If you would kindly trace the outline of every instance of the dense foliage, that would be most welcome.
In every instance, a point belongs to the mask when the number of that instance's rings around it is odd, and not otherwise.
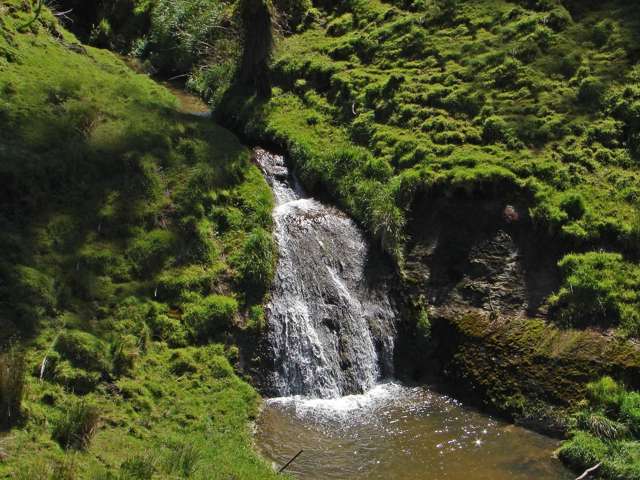
[[[269,466],[257,458],[251,449],[247,421],[257,413],[257,393],[234,374],[233,364],[238,361],[238,349],[226,340],[230,332],[257,326],[255,317],[271,279],[275,259],[270,235],[272,199],[268,186],[250,159],[250,153],[233,135],[204,118],[180,113],[174,96],[144,76],[135,74],[111,53],[83,46],[46,10],[23,31],[18,28],[34,17],[26,1],[4,0],[0,3],[0,134],[0,244],[4,252],[0,264],[0,422],[2,428],[15,427],[3,441],[0,475],[15,478],[274,478]]]

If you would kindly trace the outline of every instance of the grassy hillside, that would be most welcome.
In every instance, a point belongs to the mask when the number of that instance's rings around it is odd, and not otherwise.
[[[205,119],[179,113],[174,96],[147,78],[133,73],[110,52],[82,46],[46,9],[36,23],[26,1],[4,0],[0,2],[0,207],[0,316],[2,352],[0,356],[0,477],[33,479],[115,478],[274,478],[271,469],[252,452],[248,423],[256,415],[259,399],[254,390],[233,372],[239,354],[228,332],[258,330],[263,319],[260,304],[273,271],[274,251],[270,235],[272,199],[268,186],[250,160],[250,153],[232,134]]]
[[[640,336],[640,268],[637,263],[640,243],[638,122],[636,112],[640,96],[637,47],[640,30],[640,8],[632,2],[482,1],[353,2],[318,2],[319,9],[311,11],[316,20],[307,28],[282,40],[272,68],[277,87],[272,99],[265,103],[237,92],[228,96],[221,118],[232,119],[252,137],[267,138],[289,148],[306,184],[327,190],[383,243],[402,265],[406,220],[422,208],[413,199],[441,195],[500,200],[517,206],[518,216],[569,256],[558,261],[564,284],[549,300],[554,318],[565,325],[617,327],[624,336]]]
[[[395,259],[418,311],[417,333],[429,335],[428,303],[413,282],[404,259],[417,223],[425,223],[424,218],[447,217],[447,207],[453,216],[464,205],[477,209],[477,229],[482,229],[487,209],[504,225],[516,221],[537,251],[534,257],[557,267],[548,276],[553,287],[535,313],[544,321],[515,318],[488,318],[471,322],[463,315],[432,326],[445,333],[455,329],[458,343],[447,344],[448,336],[436,338],[437,352],[449,354],[426,366],[416,365],[416,356],[407,361],[411,368],[440,368],[475,400],[529,424],[547,427],[557,420],[555,407],[547,412],[548,403],[561,407],[563,428],[571,430],[573,440],[564,447],[562,459],[579,471],[604,461],[600,474],[606,478],[638,478],[637,417],[622,416],[621,403],[627,401],[627,412],[636,409],[634,393],[617,392],[613,407],[605,408],[595,400],[586,409],[599,417],[590,424],[583,412],[567,418],[565,409],[586,393],[585,384],[605,372],[637,385],[637,340],[640,336],[640,152],[638,148],[640,93],[639,49],[640,7],[635,2],[519,1],[491,0],[315,1],[301,25],[280,40],[271,69],[275,86],[272,97],[266,101],[237,86],[226,92],[218,110],[219,119],[253,139],[272,142],[287,150],[304,184],[318,195],[327,195],[359,221]],[[594,424],[616,422],[614,438]],[[473,222],[474,210],[462,214],[459,220]],[[474,234],[473,224],[457,230]]]

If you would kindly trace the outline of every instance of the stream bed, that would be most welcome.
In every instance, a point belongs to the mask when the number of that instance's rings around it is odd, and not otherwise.
[[[406,387],[393,382],[375,387],[364,395],[354,395],[333,399],[306,399],[299,397],[276,398],[268,400],[257,423],[256,442],[263,455],[279,468],[300,451],[305,450],[286,471],[303,480],[338,479],[423,480],[569,480],[574,478],[552,454],[559,444],[556,440],[495,419],[464,406],[450,397],[436,393],[424,387]]]

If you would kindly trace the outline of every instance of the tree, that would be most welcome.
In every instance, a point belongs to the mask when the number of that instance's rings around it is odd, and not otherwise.
[[[271,97],[271,83],[268,65],[273,50],[275,15],[271,0],[239,0],[239,11],[244,38],[244,47],[239,72],[239,79],[241,83],[253,86],[260,97]]]

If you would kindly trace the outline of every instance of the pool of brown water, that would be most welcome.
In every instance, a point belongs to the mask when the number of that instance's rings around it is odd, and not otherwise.
[[[304,451],[286,471],[305,480],[335,479],[452,480],[568,480],[574,478],[552,454],[558,446],[557,441],[516,426],[495,419],[465,406],[451,398],[422,387],[408,387],[391,383],[378,386],[366,394],[327,400],[313,400],[294,397],[268,400],[257,424],[256,441],[263,454],[279,468],[300,451]]]

